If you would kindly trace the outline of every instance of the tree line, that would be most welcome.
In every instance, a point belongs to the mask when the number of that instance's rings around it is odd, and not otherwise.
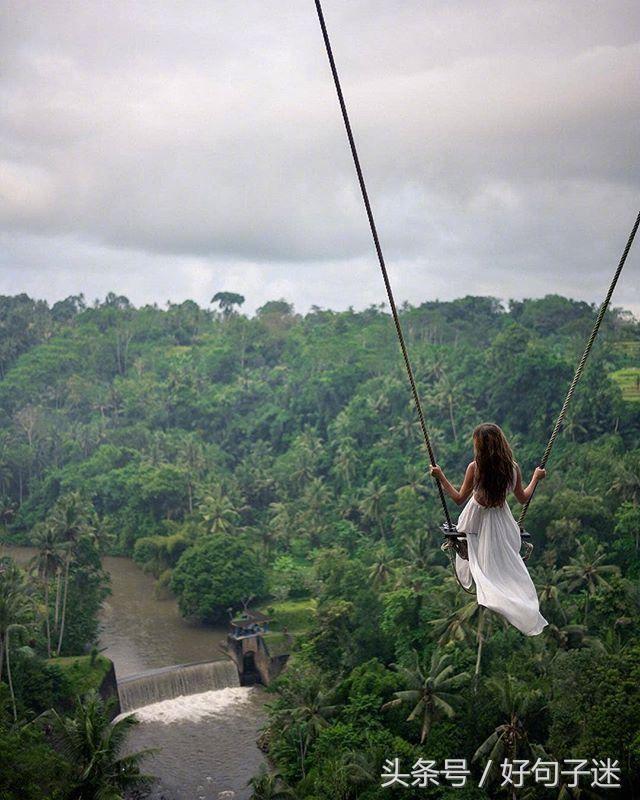
[[[619,755],[624,762],[625,792],[638,791],[640,701],[634,681],[639,640],[640,423],[637,404],[625,400],[613,375],[633,362],[640,329],[634,317],[619,309],[609,311],[527,522],[536,548],[530,566],[549,628],[529,641],[457,590],[439,547],[440,512],[390,319],[384,304],[338,312],[316,307],[300,315],[285,300],[270,301],[251,317],[241,314],[241,296],[223,292],[214,311],[191,302],[138,308],[116,294],[90,306],[78,297],[52,306],[24,297],[0,298],[3,376],[0,385],[0,483],[6,537],[39,545],[43,647],[63,653],[69,633],[62,609],[83,561],[81,540],[98,539],[109,552],[130,555],[157,577],[159,589],[175,593],[184,616],[206,622],[226,620],[226,608],[251,594],[259,600],[316,597],[319,611],[310,630],[298,639],[289,667],[278,683],[263,741],[279,774],[256,777],[254,792],[291,791],[308,798],[384,797],[378,778],[385,756],[466,756],[473,765],[506,752],[564,757]],[[471,456],[471,430],[481,421],[495,421],[505,429],[525,473],[540,457],[596,311],[593,306],[553,295],[506,304],[486,296],[402,306],[401,315],[438,460],[451,475],[461,475]],[[500,796],[494,774],[492,788],[461,790],[462,797]],[[71,507],[78,511],[81,533],[64,533]]]

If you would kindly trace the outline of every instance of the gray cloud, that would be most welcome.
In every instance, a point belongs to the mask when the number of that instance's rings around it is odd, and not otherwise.
[[[312,2],[273,0],[198,2],[34,2],[8,2],[1,35],[0,158],[0,292],[25,291],[52,299],[82,290],[90,297],[113,289],[141,302],[192,297],[205,303],[219,287],[243,291],[253,308],[270,297],[286,295],[301,309],[311,304],[360,307],[383,297]],[[417,301],[478,293],[517,297],[557,291],[590,300],[599,300],[637,210],[639,193],[640,10],[636,2],[416,2],[390,3],[379,0],[325,0],[325,11],[381,233],[399,297]],[[634,254],[615,301],[639,311],[637,258]]]

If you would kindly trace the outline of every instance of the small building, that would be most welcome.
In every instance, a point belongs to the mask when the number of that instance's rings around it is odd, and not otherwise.
[[[230,620],[231,630],[230,635],[237,639],[249,636],[254,636],[269,632],[269,622],[272,620],[268,616],[258,611],[246,611],[239,616]]]
[[[235,663],[239,673],[241,685],[250,685],[254,683],[260,683],[267,685],[280,673],[288,658],[288,654],[271,655],[263,635],[269,632],[269,624],[273,619],[258,611],[246,610],[242,613],[230,619],[230,630],[227,636],[227,641],[223,648]]]

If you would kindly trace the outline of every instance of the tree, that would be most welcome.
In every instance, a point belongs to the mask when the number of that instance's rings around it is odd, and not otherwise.
[[[384,502],[387,491],[387,485],[380,485],[375,480],[369,482],[365,488],[360,503],[360,510],[365,520],[376,523],[379,527],[381,538],[385,539],[385,532],[383,523],[384,517]]]
[[[231,292],[222,291],[217,293],[212,297],[211,302],[218,304],[225,318],[228,318],[234,311],[234,306],[240,306],[245,302],[245,298],[243,295]]]
[[[635,506],[640,505],[640,457],[635,453],[630,453],[616,463],[616,472],[612,482],[610,491],[616,494],[624,501],[629,501]]]
[[[637,797],[640,789],[640,742],[638,735],[640,728],[640,693],[636,690],[640,680],[640,647],[636,641],[635,645],[619,653],[595,652],[591,650],[573,650],[559,653],[551,666],[546,693],[549,699],[548,713],[549,721],[548,747],[553,752],[565,756],[583,753],[610,753],[619,760],[622,771],[622,788],[616,791],[620,797]],[[598,791],[599,797],[606,796],[607,792]]]
[[[383,585],[393,576],[394,572],[402,562],[400,559],[395,558],[389,548],[384,544],[380,544],[375,549],[373,553],[373,560],[369,569],[369,577],[373,586],[378,587]]]
[[[44,588],[45,622],[45,628],[47,643],[47,656],[51,657],[52,650],[50,616],[50,589],[51,579],[58,573],[62,563],[60,552],[60,543],[57,538],[55,529],[45,522],[35,528],[32,535],[32,543],[38,550],[31,563],[35,568]]]
[[[382,705],[382,709],[392,708],[406,704],[414,706],[406,721],[421,720],[420,745],[426,740],[434,722],[442,716],[449,717],[455,716],[455,711],[451,703],[453,699],[451,692],[467,681],[469,677],[467,672],[456,673],[449,654],[442,654],[437,648],[433,653],[428,667],[421,666],[418,652],[414,650],[415,660],[412,669],[396,664],[392,664],[410,688],[394,692],[395,699]]]
[[[181,556],[172,574],[171,589],[178,598],[180,610],[183,616],[217,624],[227,619],[227,608],[239,605],[242,598],[248,595],[259,597],[264,595],[266,584],[266,576],[259,564],[259,560],[246,538],[240,536],[232,538],[220,533],[206,536]]]
[[[11,560],[0,561],[0,681],[3,674],[3,666],[6,662],[7,675],[13,711],[14,719],[17,720],[17,711],[12,678],[10,653],[11,647],[10,637],[11,631],[23,629],[33,618],[33,604],[28,594],[28,590],[22,570]]]
[[[269,503],[269,509],[270,518],[268,524],[268,528],[272,536],[274,542],[285,543],[290,535],[293,525],[290,511],[287,505],[281,502]]]
[[[207,532],[211,534],[228,533],[232,532],[236,527],[240,517],[239,513],[232,501],[224,492],[222,486],[217,484],[211,493],[206,495],[198,509],[198,511],[205,525]]]
[[[559,570],[554,567],[539,566],[536,570],[534,574],[535,583],[538,588],[538,595],[541,611],[546,615],[556,614],[565,622],[567,621],[565,612],[560,600],[560,592],[561,574]]]
[[[96,531],[93,523],[94,517],[94,512],[90,503],[81,497],[80,492],[73,492],[59,498],[52,510],[50,516],[50,522],[53,534],[60,544],[60,548],[64,553],[64,568],[63,593],[59,632],[56,654],[60,656],[64,637],[71,563],[73,561],[75,549],[83,537],[95,537]]]
[[[542,710],[541,693],[539,689],[532,689],[508,673],[503,676],[497,676],[487,679],[486,684],[487,688],[494,691],[497,696],[498,706],[506,721],[499,724],[475,752],[472,758],[473,762],[483,758],[492,762],[488,772],[488,780],[493,780],[497,773],[498,766],[505,757],[514,762],[519,753],[528,752],[531,747],[527,727],[530,717]],[[511,797],[516,798],[514,789]]]
[[[251,796],[250,800],[285,800],[296,797],[293,790],[284,783],[282,775],[277,772],[269,772],[266,767],[262,765],[259,772],[248,781],[248,784],[251,788]]]
[[[0,796],[5,800],[43,800],[43,798],[64,798],[63,790],[68,786],[68,764],[50,745],[44,733],[34,725],[17,723],[10,709],[11,703],[7,685],[0,682],[0,765]]]
[[[72,716],[63,716],[56,709],[44,714],[41,719],[52,724],[60,749],[73,767],[72,786],[68,796],[70,800],[87,800],[91,798],[104,798],[110,800],[124,800],[130,791],[147,789],[153,780],[152,776],[141,773],[141,760],[153,751],[147,750],[121,755],[130,730],[138,723],[134,715],[129,715],[110,723],[104,703],[95,691],[77,699]]]
[[[272,301],[268,301],[262,306],[257,309],[257,315],[264,318],[269,316],[276,317],[287,317],[292,315],[294,308],[292,304],[283,299]]]
[[[347,488],[350,488],[356,472],[357,460],[357,450],[355,446],[355,440],[349,436],[344,436],[339,441],[334,460],[333,468],[336,475]]]
[[[82,293],[78,295],[71,295],[64,299],[55,303],[51,309],[51,315],[54,320],[58,322],[68,322],[72,320],[82,311],[86,308],[84,295]]]
[[[454,443],[458,438],[457,428],[455,420],[455,409],[456,399],[461,391],[461,387],[457,386],[446,374],[442,374],[435,387],[434,392],[434,399],[441,407],[447,409]]]
[[[180,466],[183,466],[187,474],[188,507],[189,513],[193,513],[193,495],[195,482],[202,477],[206,466],[206,461],[204,448],[200,439],[192,434],[181,439],[178,458]]]
[[[330,488],[324,482],[322,478],[313,478],[305,487],[300,499],[301,509],[297,516],[299,523],[300,532],[307,536],[310,543],[313,547],[320,546],[324,533],[328,530],[327,519],[327,510],[330,506],[333,499]]]
[[[568,590],[573,591],[579,588],[585,588],[585,598],[584,621],[586,625],[587,620],[589,601],[589,597],[597,593],[600,588],[610,588],[610,584],[606,581],[605,575],[620,575],[619,566],[603,563],[607,556],[605,547],[590,537],[585,540],[578,540],[578,553],[571,559],[569,564],[561,568],[560,573]]]
[[[332,690],[323,687],[320,677],[317,673],[309,672],[299,676],[293,675],[285,682],[280,682],[277,687],[281,700],[275,707],[275,714],[270,727],[276,727],[284,732],[292,732],[295,740],[300,770],[303,776],[305,775],[305,760],[310,747],[321,732],[329,726],[329,720],[336,715],[339,707],[335,704]]]

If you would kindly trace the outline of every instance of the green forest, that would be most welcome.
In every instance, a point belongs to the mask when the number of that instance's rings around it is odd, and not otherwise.
[[[243,296],[221,291],[206,309],[191,301],[139,307],[115,293],[91,304],[80,294],[52,304],[23,295],[0,297],[0,512],[3,542],[34,545],[39,553],[26,570],[4,557],[0,566],[0,800],[143,796],[148,783],[141,754],[121,754],[132,718],[109,725],[109,709],[90,688],[107,665],[98,651],[99,607],[110,590],[101,555],[128,555],[157,579],[157,591],[175,595],[184,618],[206,625],[226,621],[227,608],[252,595],[255,607],[305,609],[286,669],[270,688],[268,719],[261,736],[271,768],[252,778],[253,797],[334,800],[434,797],[575,799],[610,796],[606,789],[590,788],[592,759],[619,761],[619,798],[640,795],[640,322],[618,307],[609,310],[526,521],[535,548],[528,564],[548,625],[540,636],[526,637],[458,587],[441,547],[442,514],[388,308],[383,304],[337,312],[317,307],[302,315],[283,299],[269,301],[250,316],[242,313]],[[472,455],[472,430],[486,420],[503,426],[526,479],[539,461],[598,309],[588,303],[552,295],[504,304],[490,296],[402,305],[400,315],[438,462],[458,486]],[[506,757],[541,761],[587,760],[587,774],[576,788],[565,775],[554,789],[528,783],[515,793],[493,769],[478,788],[484,765]],[[462,788],[440,776],[440,785],[382,787],[385,760],[399,759],[405,773],[418,762],[466,759],[472,779]]]

